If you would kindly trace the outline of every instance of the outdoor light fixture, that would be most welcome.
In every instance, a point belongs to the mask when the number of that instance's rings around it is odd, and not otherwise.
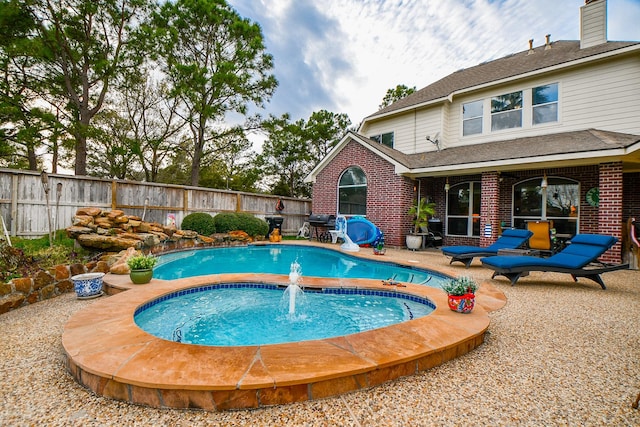
[[[446,192],[448,193],[450,189],[449,179],[447,176],[445,185],[444,187],[445,191]]]
[[[546,170],[545,172],[540,185],[541,188],[546,189],[548,187],[548,183],[546,174]]]

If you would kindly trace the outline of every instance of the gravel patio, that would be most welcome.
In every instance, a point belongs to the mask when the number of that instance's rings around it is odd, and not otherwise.
[[[370,389],[322,400],[256,410],[215,413],[185,410],[154,409],[132,405],[95,396],[77,384],[65,370],[62,361],[61,337],[64,324],[71,314],[92,304],[91,300],[78,301],[73,293],[21,308],[0,316],[1,337],[0,342],[0,425],[13,426],[41,425],[54,426],[156,426],[160,425],[183,426],[216,425],[388,426],[523,425],[640,426],[640,411],[630,407],[640,391],[640,338],[638,333],[640,298],[640,271],[624,270],[603,275],[608,290],[584,279],[575,284],[567,274],[533,273],[513,287],[504,279],[490,280],[491,274],[476,259],[470,269],[449,266],[447,258],[438,251],[410,252],[406,250],[388,249],[384,259],[399,260],[475,278],[492,284],[507,296],[507,305],[491,314],[491,322],[485,343],[470,353],[433,369]]]

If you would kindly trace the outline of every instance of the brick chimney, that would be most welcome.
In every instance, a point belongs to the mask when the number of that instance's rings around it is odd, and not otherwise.
[[[581,49],[599,45],[607,42],[607,0],[585,0],[585,5],[580,8],[580,47]]]

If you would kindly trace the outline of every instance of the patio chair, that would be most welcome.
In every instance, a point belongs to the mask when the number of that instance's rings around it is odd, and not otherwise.
[[[528,243],[530,249],[538,250],[548,255],[551,255],[555,252],[552,237],[553,221],[527,221],[527,229],[533,233]]]
[[[504,249],[516,249],[524,245],[533,234],[531,231],[519,229],[506,229],[498,239],[492,244],[486,247],[464,246],[447,246],[440,248],[444,255],[451,257],[450,264],[456,261],[462,262],[468,269],[475,257],[488,256],[492,256],[497,255],[499,250]]]
[[[513,286],[520,277],[527,275],[532,271],[569,273],[575,282],[578,277],[584,277],[594,281],[600,285],[603,289],[607,289],[600,275],[606,272],[628,268],[628,264],[607,264],[595,261],[599,257],[615,244],[617,240],[614,236],[591,234],[578,234],[572,238],[571,242],[565,249],[548,258],[541,258],[533,256],[498,256],[487,258],[481,258],[482,265],[494,271],[492,278],[501,275],[507,277]]]

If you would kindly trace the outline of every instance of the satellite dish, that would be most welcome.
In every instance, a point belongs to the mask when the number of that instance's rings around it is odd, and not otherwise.
[[[437,150],[440,151],[440,144],[439,137],[440,133],[438,131],[433,138],[433,139],[428,135],[426,136],[426,140],[432,143],[436,146]]]

